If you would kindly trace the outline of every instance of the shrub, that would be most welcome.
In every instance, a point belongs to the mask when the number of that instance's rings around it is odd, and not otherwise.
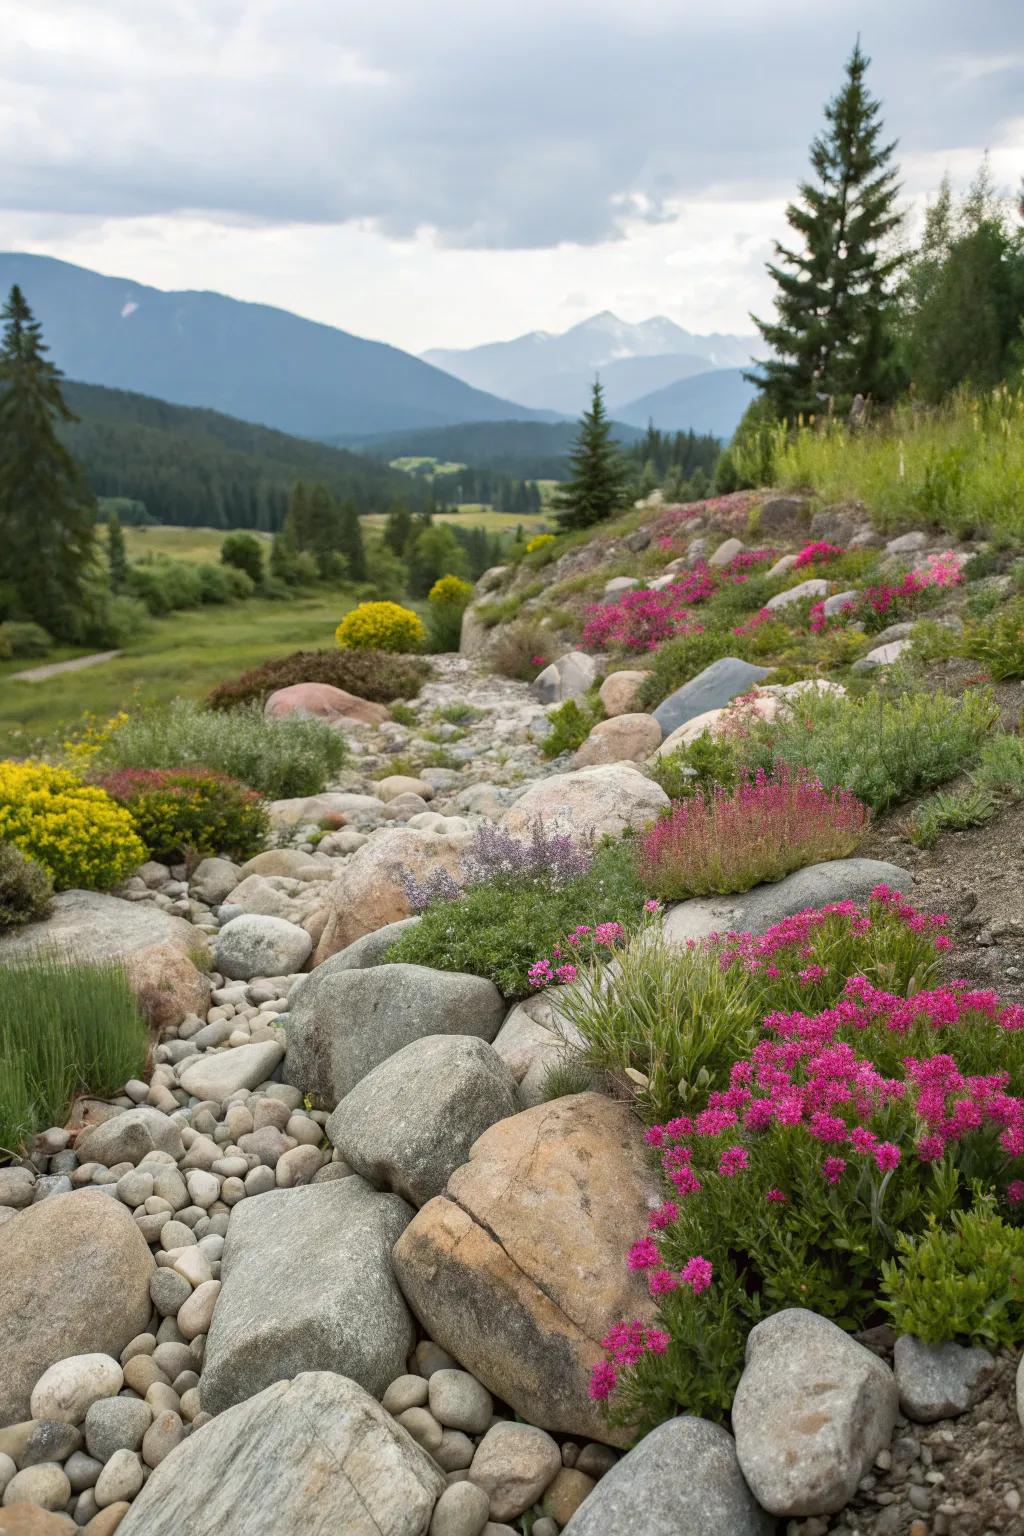
[[[202,601],[202,583],[195,565],[181,561],[157,560],[150,563],[130,566],[128,574],[128,588],[130,595],[142,601],[150,614],[159,616],[177,610],[198,606]]]
[[[129,810],[150,857],[167,863],[184,858],[220,855],[243,861],[264,848],[270,823],[260,795],[229,776],[206,769],[165,769],[127,768],[100,778],[99,786]]]
[[[628,1266],[645,1272],[659,1304],[657,1343],[625,1354],[619,1347],[595,1374],[591,1392],[600,1399],[621,1386],[617,1408],[648,1425],[678,1410],[719,1418],[727,1410],[743,1364],[744,1335],[761,1316],[792,1305],[815,1310],[852,1329],[874,1314],[885,1263],[893,1259],[897,1233],[920,1234],[996,1191],[1012,1204],[1024,1193],[1024,1185],[1007,1177],[1024,1154],[1024,1100],[1012,1093],[1024,1066],[1024,1009],[961,983],[905,998],[881,991],[856,975],[848,980],[839,1006],[821,1013],[769,1014],[761,1041],[731,1069],[729,1088],[709,1094],[705,1109],[650,1129],[647,1140],[657,1148],[673,1195],[649,1220],[649,1233],[630,1249]]]
[[[39,625],[31,622],[8,621],[0,625],[0,657],[27,658],[40,657],[49,653],[54,647],[55,642],[52,636]]]
[[[977,759],[984,739],[996,722],[998,712],[989,691],[969,690],[959,699],[940,693],[905,693],[891,698],[877,688],[859,697],[807,690],[786,717],[754,724],[737,749],[748,764],[769,770],[779,758],[819,779],[826,788],[845,788],[876,812],[949,781]]]
[[[72,771],[31,760],[23,762],[0,762],[0,842],[12,844],[44,868],[57,889],[80,888],[103,890],[115,885],[145,861],[145,851],[128,812],[113,802],[101,789],[86,784]]]
[[[524,996],[531,990],[529,971],[537,956],[548,951],[562,935],[581,921],[629,920],[639,915],[643,901],[630,850],[625,845],[608,845],[590,856],[563,837],[548,838],[538,828],[530,841],[518,841],[493,828],[481,830],[466,862],[466,884],[462,887],[450,877],[440,878],[425,889],[410,889],[411,905],[422,908],[421,922],[406,932],[388,952],[387,959],[488,977],[506,997]],[[488,851],[486,838],[495,838],[494,850]]]
[[[547,718],[551,724],[551,731],[542,739],[541,748],[544,757],[551,758],[566,752],[575,751],[587,740],[594,725],[605,718],[604,711],[599,702],[593,703],[588,700],[568,699],[547,711]]]
[[[546,548],[555,542],[555,535],[551,533],[538,533],[531,538],[527,543],[525,547],[525,552],[528,556]]]
[[[240,531],[236,531],[228,535],[222,543],[220,553],[221,563],[236,568],[246,574],[254,586],[261,582],[264,572],[263,547],[260,541],[253,534]]]
[[[221,565],[202,563],[195,566],[200,585],[200,601],[205,604],[220,604],[251,596],[255,589],[252,579],[245,571],[230,565]]]
[[[361,603],[343,618],[336,631],[337,644],[344,649],[372,649],[393,652],[416,652],[422,649],[426,639],[426,632],[422,622],[416,613],[392,601]]]
[[[52,957],[44,957],[0,968],[0,1149],[14,1156],[30,1136],[50,1126],[63,1124],[76,1091],[85,1090],[101,1096],[111,1096],[143,1069],[147,1045],[147,1030],[123,971],[116,966],[78,963]]]
[[[301,651],[269,661],[244,673],[238,678],[218,685],[207,697],[206,706],[212,709],[228,709],[250,702],[263,703],[270,693],[299,682],[325,682],[377,703],[414,697],[430,673],[429,663],[421,657],[403,656],[378,649]]]
[[[987,622],[968,622],[960,639],[962,653],[982,663],[992,681],[1024,678],[1024,599],[1016,599],[1006,604],[998,614]]]
[[[692,605],[704,601],[714,590],[714,578],[705,566],[683,576],[671,586],[660,590],[638,589],[625,592],[615,600],[588,606],[581,642],[584,647],[601,650],[616,648],[635,651],[652,651],[673,637],[700,633],[702,628],[689,611]]]
[[[11,844],[1,843],[0,848],[0,932],[7,928],[38,920],[45,914],[53,894],[52,882],[46,870],[39,863],[23,854],[20,849]]]
[[[1021,737],[1000,731],[987,739],[982,747],[977,767],[971,775],[972,780],[980,789],[1017,799],[1024,797],[1024,741]]]
[[[124,768],[206,768],[225,774],[273,799],[319,793],[346,761],[347,749],[343,736],[323,721],[293,717],[267,723],[257,705],[244,706],[219,715],[204,711],[191,701],[178,699],[165,706],[154,706],[124,720],[100,747],[93,760],[95,773]]]
[[[1024,1229],[1007,1224],[995,1211],[992,1196],[978,1192],[973,1210],[953,1212],[948,1229],[931,1222],[926,1232],[917,1237],[901,1232],[897,1237],[897,1258],[882,1263],[884,1306],[899,1334],[909,1333],[926,1342],[941,1344],[953,1340],[992,1349],[1017,1347],[1024,1338]]]
[[[983,825],[992,819],[998,808],[998,802],[987,789],[972,786],[958,792],[938,792],[918,807],[908,825],[907,832],[911,841],[922,848],[933,848],[943,831],[963,830]]]
[[[730,791],[736,787],[738,771],[735,749],[728,737],[713,738],[706,729],[694,742],[676,748],[670,753],[655,758],[651,768],[651,776],[673,802],[689,798],[699,790],[709,797],[718,788]]]
[[[638,862],[644,886],[659,899],[678,900],[696,895],[738,893],[765,881],[775,881],[804,866],[848,855],[863,837],[869,818],[865,808],[849,791],[826,789],[805,771],[781,765],[771,778],[758,768],[754,778],[730,792],[720,787],[707,795],[700,789],[689,799],[678,803],[646,833],[640,844]]]
[[[489,649],[488,655],[495,672],[502,676],[530,683],[551,660],[552,633],[538,621],[524,618],[504,629]]]
[[[439,578],[428,593],[428,633],[430,648],[434,652],[457,651],[460,644],[462,616],[472,597],[472,585],[453,574]]]
[[[843,553],[842,548],[826,541],[813,541],[803,546],[796,556],[792,570],[799,570],[808,565],[821,565],[833,560]]]

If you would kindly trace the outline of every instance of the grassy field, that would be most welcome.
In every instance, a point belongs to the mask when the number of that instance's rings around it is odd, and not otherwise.
[[[485,529],[489,533],[507,533],[513,535],[521,525],[529,534],[553,526],[551,515],[542,513],[522,514],[499,513],[488,506],[476,504],[464,504],[455,512],[436,512],[433,521],[468,528],[476,527]],[[369,514],[361,520],[367,529],[374,530],[382,528],[387,520],[385,514]]]
[[[220,550],[227,533],[221,529],[158,525],[137,527],[129,526],[124,529],[126,548],[129,559],[133,561],[143,560],[147,555],[197,562],[219,563]],[[271,535],[262,533],[253,533],[265,546],[269,554]]]
[[[86,713],[105,718],[119,711],[180,696],[199,698],[218,683],[262,661],[301,648],[331,646],[336,625],[354,601],[346,594],[317,593],[281,602],[253,599],[234,604],[179,612],[152,622],[146,634],[128,646],[120,657],[79,672],[61,674],[39,682],[9,681],[13,672],[83,654],[80,650],[58,650],[38,662],[14,661],[0,664],[0,755],[26,756],[72,729]]]

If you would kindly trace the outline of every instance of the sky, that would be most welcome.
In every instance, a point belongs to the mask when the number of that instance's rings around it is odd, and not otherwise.
[[[280,307],[417,352],[432,346],[470,346],[539,329],[557,332],[605,308],[632,322],[663,313],[692,331],[751,331],[750,314],[771,308],[765,262],[785,228],[784,207],[807,167],[807,151],[858,32],[897,152],[911,221],[946,171],[964,186],[988,150],[997,183],[1012,191],[1024,173],[1024,3],[1020,0],[502,0],[120,0],[0,0],[0,248],[38,252],[166,289],[205,288]]]

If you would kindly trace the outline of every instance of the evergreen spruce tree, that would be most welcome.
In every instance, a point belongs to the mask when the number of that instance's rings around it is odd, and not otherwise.
[[[395,502],[388,513],[383,536],[384,542],[393,554],[400,559],[404,557],[409,544],[412,531],[412,517],[408,507],[402,502]]]
[[[126,584],[128,573],[128,566],[124,534],[119,518],[116,514],[111,513],[107,522],[107,560],[111,586],[114,591],[120,591]]]
[[[879,104],[866,90],[865,77],[869,62],[857,43],[848,61],[844,86],[825,108],[826,128],[812,143],[810,157],[815,180],[802,183],[799,202],[788,206],[786,219],[800,240],[797,247],[776,244],[777,261],[767,267],[777,286],[775,322],[753,319],[775,355],[759,365],[760,375],[747,375],[762,388],[777,416],[790,418],[833,407],[844,411],[856,393],[884,399],[892,395],[897,383],[890,315],[892,282],[904,258],[886,247],[899,224],[897,171],[891,164],[895,143],[883,143]]]
[[[0,342],[0,542],[6,579],[23,614],[57,635],[74,638],[81,626],[87,584],[95,553],[95,502],[84,483],[74,460],[57,436],[56,424],[75,420],[61,393],[59,369],[47,358],[40,328],[18,286],[13,287],[0,317],[4,328]]]
[[[363,541],[361,525],[355,502],[349,499],[343,505],[340,512],[338,534],[340,551],[346,561],[348,578],[356,582],[364,582],[367,577],[366,555]]]
[[[578,434],[570,458],[573,473],[571,479],[562,486],[555,499],[559,522],[563,528],[575,529],[587,528],[605,520],[621,509],[625,495],[626,471],[621,455],[611,436],[611,425],[606,415],[601,384],[595,379],[590,407],[581,418]]]

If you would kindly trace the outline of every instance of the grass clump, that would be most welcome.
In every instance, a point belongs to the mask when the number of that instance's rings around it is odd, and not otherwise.
[[[961,637],[961,653],[980,662],[994,682],[1024,678],[1024,599],[1017,598],[1005,605],[990,618],[968,622]]]
[[[672,752],[656,757],[651,767],[651,776],[672,801],[687,799],[699,791],[709,796],[719,789],[730,791],[736,787],[739,773],[735,749],[727,738],[714,739],[706,729],[694,742],[675,748]]]
[[[52,882],[48,873],[42,866],[11,844],[0,844],[0,931],[39,919],[45,915],[53,894]]]
[[[345,762],[347,751],[343,736],[321,720],[294,718],[266,722],[258,705],[242,707],[223,714],[205,711],[191,701],[179,699],[164,707],[146,709],[125,719],[101,746],[93,762],[93,772],[101,773],[126,768],[188,768],[201,766],[225,774],[273,799],[319,793]]]
[[[387,703],[416,696],[430,672],[429,662],[420,657],[372,649],[354,650],[305,650],[268,661],[232,680],[220,684],[207,696],[207,708],[223,710],[252,702],[263,703],[272,692],[302,682],[327,683],[370,701]]]
[[[147,1046],[147,1030],[123,970],[117,966],[81,963],[55,957],[41,957],[18,964],[0,966],[0,1151],[14,1156],[30,1136],[54,1124],[63,1125],[73,1098],[80,1090],[110,1097],[143,1068]]]
[[[964,830],[984,825],[994,817],[998,809],[998,802],[991,792],[979,786],[971,786],[959,792],[938,792],[918,808],[908,824],[907,835],[914,844],[925,849],[933,848],[942,832]]]

